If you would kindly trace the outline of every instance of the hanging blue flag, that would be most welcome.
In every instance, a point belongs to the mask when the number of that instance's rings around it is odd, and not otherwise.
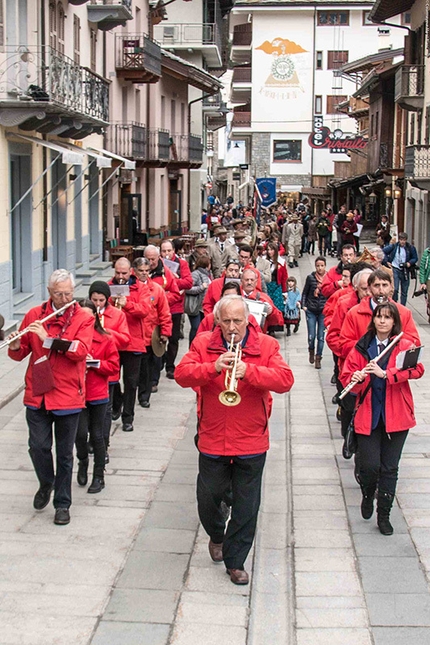
[[[256,182],[259,192],[261,196],[261,206],[265,207],[269,207],[276,202],[276,178],[257,178]]]

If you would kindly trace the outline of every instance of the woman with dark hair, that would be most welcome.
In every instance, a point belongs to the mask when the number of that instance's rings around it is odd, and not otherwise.
[[[104,474],[106,450],[103,432],[103,426],[109,400],[109,378],[119,373],[119,354],[114,340],[110,333],[104,330],[98,315],[96,306],[91,300],[87,299],[80,302],[80,307],[95,317],[94,334],[90,352],[87,358],[86,389],[86,407],[81,411],[76,439],[77,456],[79,461],[77,479],[79,486],[86,486],[88,479],[88,466],[89,462],[87,441],[89,433],[94,453],[94,465],[92,482],[87,493],[99,493],[104,487]]]
[[[315,271],[308,275],[303,290],[301,302],[302,309],[306,312],[306,319],[308,335],[308,341],[309,363],[315,365],[315,369],[321,369],[321,363],[324,345],[324,335],[325,325],[323,312],[327,299],[323,294],[321,289],[324,278],[326,274],[326,259],[322,256],[318,256],[315,261]],[[315,341],[317,342],[315,355]]]
[[[287,286],[288,274],[285,261],[279,254],[279,248],[277,244],[273,242],[268,242],[266,250],[266,256],[270,263],[271,277],[271,281],[267,283],[267,292],[278,310],[284,314],[284,300],[283,293],[287,293]]]
[[[194,270],[192,273],[193,281],[193,286],[185,292],[187,296],[191,296],[187,300],[192,303],[192,309],[186,311],[190,322],[189,345],[190,346],[197,332],[197,330],[204,316],[203,309],[203,300],[207,289],[213,278],[211,272],[211,259],[205,255],[199,257],[196,262]],[[191,310],[196,313],[190,313]]]
[[[390,512],[395,495],[399,463],[403,448],[409,429],[416,425],[414,410],[413,399],[408,380],[420,378],[424,372],[424,366],[419,362],[413,367],[404,368],[405,351],[411,349],[411,341],[401,338],[393,348],[376,363],[375,359],[401,330],[401,320],[396,304],[388,302],[375,307],[367,332],[350,352],[344,364],[341,379],[344,385],[352,381],[355,385],[352,391],[358,395],[355,407],[354,425],[358,446],[357,450],[359,470],[359,479],[362,492],[361,514],[364,519],[370,519],[373,513],[375,491],[378,489],[377,502],[377,522],[380,532],[384,535],[391,535],[394,530],[390,522]]]

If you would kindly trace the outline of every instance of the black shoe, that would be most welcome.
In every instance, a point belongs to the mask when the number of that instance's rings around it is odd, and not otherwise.
[[[382,516],[378,512],[377,519],[377,523],[379,530],[382,535],[389,536],[393,534],[394,530],[389,520],[389,517],[383,516]]]
[[[151,392],[153,393],[157,393],[158,391],[158,385],[152,385]]]
[[[333,385],[335,385],[337,381],[336,375],[334,374],[333,374],[330,380],[330,383]]]
[[[65,508],[57,508],[55,512],[54,523],[57,525],[65,525],[69,524],[70,520],[70,516],[69,509]]]
[[[367,520],[371,518],[373,514],[374,508],[374,493],[367,495],[363,493],[361,505],[361,514],[363,519]]]
[[[294,263],[294,267],[298,267],[299,266],[297,261],[295,259]]]
[[[115,421],[119,419],[121,415],[122,409],[123,408],[120,408],[116,410],[113,409],[112,412],[112,420]]]
[[[36,510],[43,510],[49,503],[53,486],[49,484],[41,486],[34,496],[33,505]]]
[[[339,404],[338,394],[336,393],[332,398],[332,404],[336,405],[340,405]]]
[[[294,264],[290,262],[289,262],[288,266],[290,267],[288,268],[294,268]]]
[[[166,377],[171,380],[174,380],[174,371],[170,370],[168,371],[166,371]]]
[[[80,460],[78,464],[77,481],[80,487],[81,486],[86,486],[88,481],[88,466],[89,462],[88,458],[84,460]]]
[[[139,405],[143,408],[149,408],[150,406],[150,402],[148,401],[139,401]]]
[[[296,324],[293,329],[293,333],[297,333],[299,329],[299,325],[297,324]]]
[[[101,492],[105,486],[104,478],[94,476],[92,482],[87,491],[87,493],[93,494]]]
[[[128,423],[124,423],[122,427],[122,430],[125,432],[132,432],[134,429],[132,424]]]
[[[291,337],[291,330],[288,326],[286,334],[288,338],[290,335]]]

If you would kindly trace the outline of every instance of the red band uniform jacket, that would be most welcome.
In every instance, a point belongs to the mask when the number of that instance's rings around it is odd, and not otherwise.
[[[9,349],[9,357],[19,362],[30,354],[29,362],[25,377],[24,405],[40,409],[44,403],[46,410],[71,410],[85,407],[85,384],[86,358],[91,346],[94,327],[94,318],[76,304],[68,308],[58,317],[52,318],[42,325],[50,337],[73,341],[77,341],[77,347],[75,352],[69,351],[65,352],[51,351],[42,347],[42,342],[35,333],[26,333],[21,338],[21,348],[16,351]],[[55,383],[55,388],[42,395],[34,396],[32,385],[34,362],[41,358],[50,354],[49,360]],[[51,300],[41,305],[33,308],[26,314],[20,326],[21,331],[32,323],[45,317],[54,312]],[[65,333],[61,332],[66,325]]]
[[[90,402],[103,400],[109,398],[109,380],[118,375],[120,367],[118,350],[115,341],[112,336],[107,333],[102,334],[95,330],[90,351],[90,355],[95,359],[100,360],[100,368],[95,368],[89,367],[86,376],[86,401]]]
[[[215,455],[248,455],[264,453],[269,447],[269,432],[268,427],[272,398],[270,392],[284,393],[290,390],[294,382],[292,371],[281,356],[278,341],[257,331],[252,325],[248,325],[249,334],[241,358],[247,365],[245,377],[239,381],[237,390],[241,397],[241,402],[235,407],[224,406],[219,400],[218,396],[225,388],[225,372],[218,373],[214,367],[219,355],[227,351],[223,343],[221,330],[218,325],[214,331],[199,334],[194,340],[189,351],[183,358],[175,370],[175,379],[181,387],[199,388],[198,419],[198,448],[200,452]]]

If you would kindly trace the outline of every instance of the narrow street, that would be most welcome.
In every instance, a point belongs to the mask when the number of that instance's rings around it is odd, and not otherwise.
[[[196,423],[193,391],[181,389],[162,374],[158,393],[152,396],[150,409],[137,408],[134,433],[122,433],[120,424],[115,424],[104,492],[91,496],[74,481],[70,526],[54,526],[52,505],[37,513],[31,506],[37,483],[27,451],[27,432],[21,393],[0,409],[0,601],[1,645],[223,645],[327,645],[427,645],[430,641],[430,474],[429,371],[420,381],[412,383],[418,426],[410,432],[401,463],[397,500],[393,513],[394,536],[381,537],[374,518],[366,523],[359,515],[360,491],[353,477],[353,462],[342,459],[340,429],[332,402],[332,357],[326,347],[320,372],[307,362],[306,325],[303,319],[298,333],[287,339],[278,334],[283,354],[293,370],[296,382],[289,395],[275,395],[271,426],[271,447],[265,472],[264,491],[255,546],[246,564],[252,580],[248,588],[233,586],[221,565],[212,564],[207,549],[207,537],[199,525],[195,500],[197,453],[193,443]],[[12,363],[5,354],[0,357],[2,398],[6,401],[22,382],[23,366]],[[425,347],[423,363],[429,365],[430,328],[424,317],[423,298],[409,301]],[[301,286],[315,258],[306,256],[294,272]]]

